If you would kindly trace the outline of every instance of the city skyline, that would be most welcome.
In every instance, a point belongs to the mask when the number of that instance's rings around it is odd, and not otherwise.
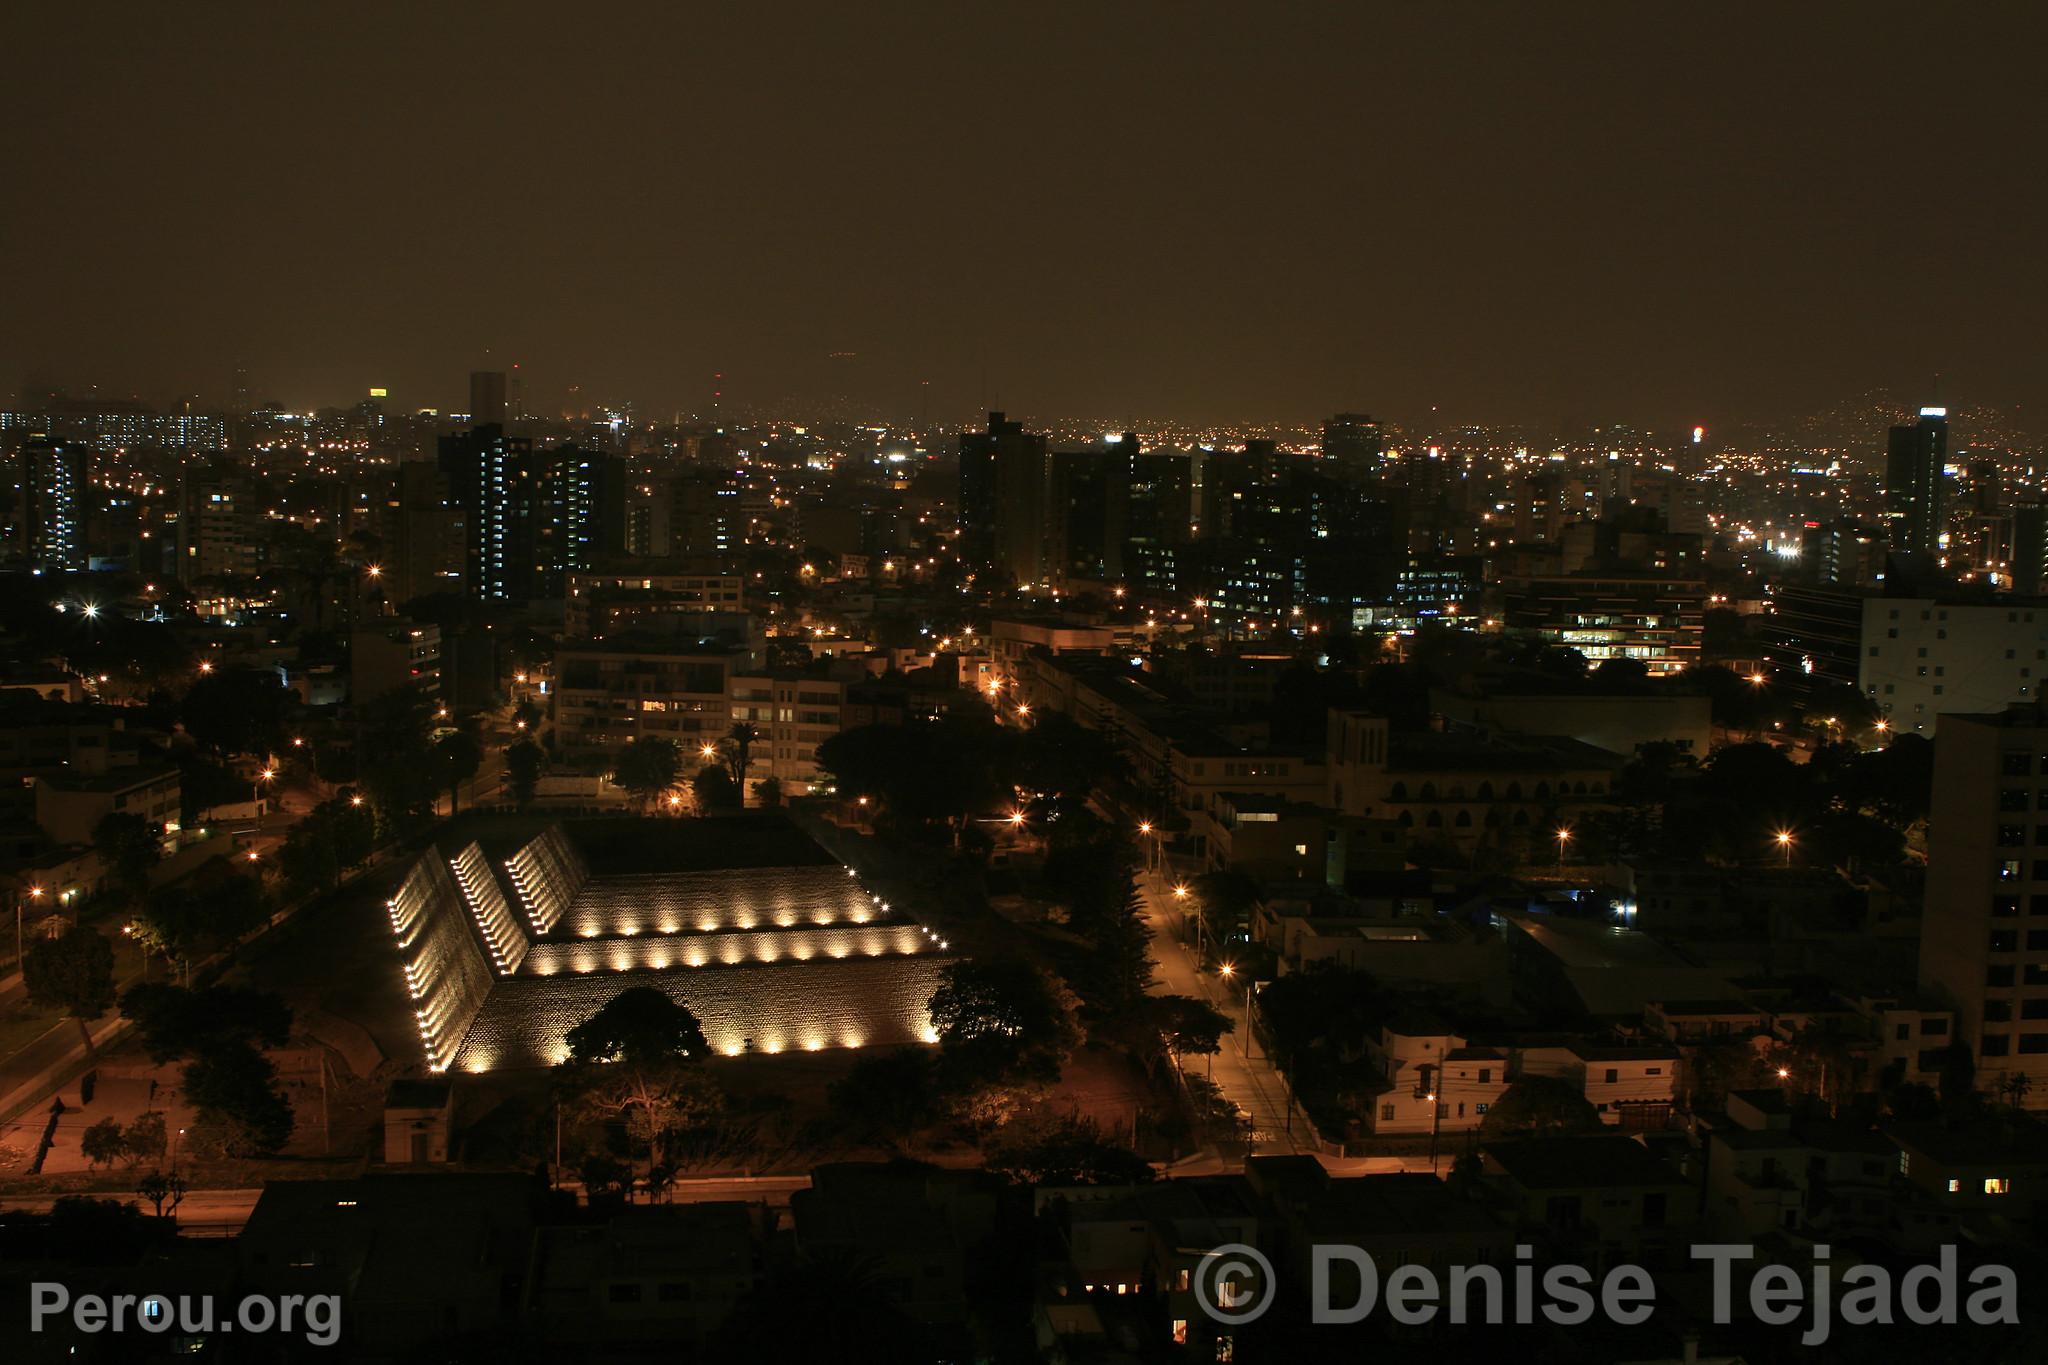
[[[5,94],[8,160],[43,208],[0,225],[25,327],[0,340],[3,381],[225,402],[241,367],[268,397],[305,407],[378,386],[449,411],[469,369],[524,367],[539,394],[582,391],[660,415],[699,410],[714,387],[754,410],[844,403],[901,422],[959,423],[985,408],[1261,423],[1362,405],[1401,420],[1436,408],[1484,421],[1717,424],[1797,409],[1807,395],[1881,388],[2029,409],[2048,399],[2023,331],[2048,282],[2026,236],[2045,194],[2009,141],[2041,123],[2022,95],[2042,18],[2017,7],[1931,21],[1885,6],[1773,12],[1766,44],[1754,10],[1645,21],[1613,7],[1565,17],[1488,10],[1454,19],[1313,15],[1291,23],[1158,23],[1139,11],[1020,26],[1013,12],[670,14],[621,30],[555,31],[538,8],[510,6],[485,25],[452,14],[339,28],[291,14],[192,27],[160,16],[17,14],[20,50],[64,51],[70,62],[31,64]]]

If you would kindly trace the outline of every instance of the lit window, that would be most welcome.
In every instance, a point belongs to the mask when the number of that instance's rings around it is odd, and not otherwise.
[[[2006,1178],[1986,1178],[1983,1183],[1984,1194],[1993,1195],[2003,1195],[2010,1192],[2010,1181]]]
[[[1953,1193],[1959,1193],[1961,1189],[1961,1181],[1952,1177],[1948,1182],[1948,1192]]]

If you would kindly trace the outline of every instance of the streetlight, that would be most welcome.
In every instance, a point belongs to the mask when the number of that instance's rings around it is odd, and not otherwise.
[[[717,753],[716,746],[710,743],[706,743],[700,746],[700,756],[707,760],[715,758]]]
[[[1791,851],[1794,841],[1794,837],[1791,831],[1780,829],[1774,836],[1775,842],[1783,854],[1785,867],[1789,868]]]
[[[16,909],[17,933],[16,972],[22,972],[24,955],[23,940],[23,909],[21,899],[17,897]],[[42,886],[36,885],[27,889],[30,899],[39,901],[44,893]]]
[[[1568,827],[1560,827],[1557,831],[1555,836],[1558,847],[1558,868],[1561,875],[1563,869],[1566,849],[1572,837],[1572,833]]]
[[[1241,1040],[1240,1052],[1249,1061],[1252,1042],[1252,1014],[1253,994],[1256,983],[1247,975],[1245,990],[1244,1034]],[[1219,974],[1227,980],[1234,978],[1235,972],[1234,964],[1224,963],[1219,968]]]

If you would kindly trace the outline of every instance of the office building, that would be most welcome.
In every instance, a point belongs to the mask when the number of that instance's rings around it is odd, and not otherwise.
[[[1612,658],[1641,661],[1653,677],[1680,672],[1698,660],[1704,636],[1705,579],[1678,571],[1667,574],[1631,569],[1591,569],[1575,573],[1526,573],[1503,581],[1503,621],[1507,631],[1580,652],[1593,666]]]
[[[1863,596],[1854,592],[1786,584],[1774,589],[1759,631],[1767,666],[1765,684],[1802,695],[1818,684],[1859,685],[1863,655]]]
[[[1945,471],[1948,435],[1946,408],[1928,407],[1921,409],[1916,423],[1889,428],[1885,484],[1886,510],[1892,524],[1893,551],[1933,557],[1940,552],[1947,507]]]
[[[1356,413],[1339,413],[1323,424],[1318,456],[1329,473],[1358,482],[1376,481],[1385,465],[1385,437],[1379,423],[1369,415]]]
[[[1921,985],[1956,1011],[1956,1041],[1969,1048],[1976,1059],[1975,1087],[1996,1097],[2010,1096],[2007,1077],[2027,1076],[2023,1099],[2030,1108],[2048,1107],[2048,823],[2042,823],[2048,779],[2048,710],[2029,702],[1994,714],[1949,714],[1935,739],[1933,792],[1928,839],[1928,869],[1921,941]]]

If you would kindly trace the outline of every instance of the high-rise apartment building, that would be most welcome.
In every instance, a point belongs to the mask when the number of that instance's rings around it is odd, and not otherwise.
[[[1943,407],[1923,407],[1914,424],[1889,428],[1885,488],[1887,513],[1892,521],[1893,551],[1932,556],[1939,552],[1946,516],[1946,461],[1948,437],[1947,412]]]
[[[2021,1092],[2006,1089],[2007,1076],[2026,1075],[2024,1101],[2030,1108],[2048,1107],[2048,710],[2029,702],[1995,714],[1950,714],[1943,721],[1934,747],[1934,776],[1920,963],[1921,985],[1956,1010],[1957,1041],[1976,1057],[1975,1086],[1997,1097]]]
[[[465,582],[470,596],[520,603],[562,598],[567,572],[589,566],[597,556],[624,550],[624,470],[621,460],[566,445],[537,451],[529,439],[507,436],[500,426],[482,426],[441,439],[439,467],[449,480],[449,497],[462,511],[466,531]]]
[[[22,444],[15,459],[14,518],[16,552],[26,566],[37,572],[80,572],[88,567],[85,527],[89,450],[79,443],[34,436]]]
[[[1022,585],[1039,581],[1047,574],[1046,538],[1050,469],[1045,435],[1025,432],[1022,422],[1008,421],[1003,412],[990,412],[986,431],[960,436],[959,486],[956,510],[962,560],[978,570],[1004,573]]]

